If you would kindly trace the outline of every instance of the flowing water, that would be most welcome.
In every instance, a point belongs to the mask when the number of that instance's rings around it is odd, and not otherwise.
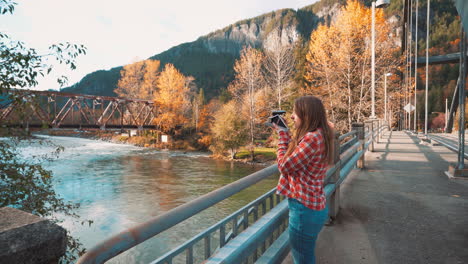
[[[91,226],[78,224],[70,218],[66,218],[62,225],[66,228],[88,248],[109,237],[137,224],[145,221],[193,199],[261,169],[262,167],[210,159],[206,153],[170,151],[161,151],[86,139],[65,137],[45,137],[52,142],[65,148],[54,161],[44,163],[45,167],[53,172],[55,191],[66,200],[82,204],[77,213],[84,219],[95,221]],[[168,230],[111,260],[109,263],[148,263],[241,207],[274,187],[277,180],[276,175],[265,180]],[[24,156],[31,159],[35,156],[51,152],[53,147],[34,143],[21,147]]]

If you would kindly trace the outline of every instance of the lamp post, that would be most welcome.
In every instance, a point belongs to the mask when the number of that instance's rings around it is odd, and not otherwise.
[[[384,76],[384,101],[385,99],[384,106],[384,121],[387,122],[387,77],[391,76],[393,74],[391,73],[386,73]]]
[[[378,0],[374,2],[372,2],[372,15],[371,36],[371,106],[372,104],[371,110],[371,114],[370,118],[372,119],[376,119],[375,112],[375,8],[382,8],[387,6],[390,4],[390,0]]]
[[[426,37],[426,73],[425,98],[425,124],[424,133],[427,138],[428,115],[428,81],[429,75],[428,77],[429,59],[429,39],[430,19],[430,0],[428,0],[427,3],[427,20],[426,24],[427,28]]]
[[[444,132],[445,134],[447,130],[448,114],[448,98],[446,98],[445,101],[445,123]]]
[[[418,45],[418,0],[416,0],[415,13],[415,21],[416,19],[415,26],[415,49],[414,53],[415,59],[414,74],[415,78],[414,99],[414,104],[415,108],[414,113],[414,127],[415,133],[418,133],[417,126],[417,78],[418,74],[417,69]]]

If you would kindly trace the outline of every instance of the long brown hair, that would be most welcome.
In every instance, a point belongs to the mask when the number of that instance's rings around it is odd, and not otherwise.
[[[300,140],[304,137],[307,132],[312,132],[320,128],[322,129],[325,146],[325,151],[323,159],[329,164],[333,163],[333,136],[333,131],[330,127],[327,120],[325,109],[321,100],[314,96],[302,96],[295,100],[294,107],[294,112],[300,120],[300,124],[292,138],[285,156],[289,156],[297,146]]]

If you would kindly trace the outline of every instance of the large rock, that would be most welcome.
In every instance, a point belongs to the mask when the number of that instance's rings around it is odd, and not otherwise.
[[[7,263],[11,264],[20,263],[45,263],[43,264],[57,263],[60,257],[65,254],[66,246],[66,230],[46,219],[9,207],[0,208],[0,263]]]

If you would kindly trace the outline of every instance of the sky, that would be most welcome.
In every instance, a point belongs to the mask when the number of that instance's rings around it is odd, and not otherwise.
[[[33,88],[38,90],[59,89],[56,80],[58,76],[65,75],[69,78],[68,86],[80,81],[86,74],[99,70],[106,70],[148,58],[180,44],[193,41],[199,37],[227,26],[241,20],[253,17],[282,8],[290,8],[297,9],[319,1],[317,0],[179,0],[132,0],[18,0],[13,15],[0,15],[0,32],[7,33],[12,39],[22,41],[30,48],[36,48],[40,54],[45,54],[49,45],[64,42],[71,42],[77,44],[85,44],[88,53],[77,60],[77,69],[72,71],[63,66],[56,66],[49,76],[39,79],[39,85]]]

